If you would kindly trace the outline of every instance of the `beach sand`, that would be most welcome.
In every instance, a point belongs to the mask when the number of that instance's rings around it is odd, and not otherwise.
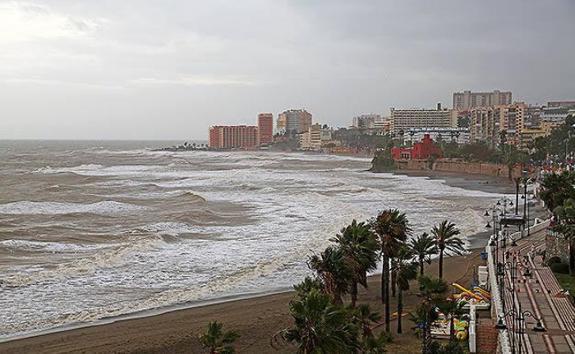
[[[236,348],[238,353],[294,353],[295,347],[288,345],[275,349],[271,347],[271,339],[277,332],[291,325],[288,306],[294,292],[289,292],[267,295],[172,311],[163,314],[131,319],[119,320],[112,323],[62,331],[15,340],[0,344],[0,353],[105,353],[118,352],[141,353],[204,353],[197,336],[205,330],[208,322],[216,320],[222,322],[227,330],[234,330],[242,336],[236,341]],[[507,179],[487,177],[415,172],[406,174],[442,179],[449,185],[498,193],[513,193],[512,184]],[[448,283],[457,282],[467,287],[470,283],[476,266],[484,263],[480,258],[481,247],[470,251],[469,255],[445,258],[444,277]],[[388,347],[389,353],[411,353],[419,351],[419,341],[413,334],[411,330],[412,325],[406,315],[404,322],[404,335],[394,335],[394,341]],[[359,303],[369,303],[374,311],[383,312],[380,295],[380,276],[374,276],[369,279],[369,289],[360,291]],[[405,296],[404,312],[408,314],[420,300],[416,295],[418,285],[413,281],[412,288]],[[483,247],[490,233],[486,232],[469,237],[473,246]],[[431,274],[437,274],[437,264],[434,262],[425,269]],[[395,298],[392,298],[392,309],[395,309]]]

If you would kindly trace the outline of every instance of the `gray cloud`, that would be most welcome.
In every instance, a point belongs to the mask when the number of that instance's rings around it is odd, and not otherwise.
[[[575,3],[568,0],[542,1],[390,1],[298,0],[193,1],[159,0],[90,1],[52,0],[0,2],[0,138],[48,138],[163,139],[206,138],[208,125],[220,123],[254,123],[258,112],[304,107],[313,113],[316,120],[339,126],[349,125],[352,115],[367,112],[388,113],[389,106],[432,107],[438,100],[450,105],[452,91],[465,90],[512,89],[515,98],[533,103],[575,97],[575,50],[573,46]]]

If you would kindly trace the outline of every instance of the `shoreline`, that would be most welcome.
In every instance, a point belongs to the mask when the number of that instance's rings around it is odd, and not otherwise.
[[[203,312],[213,309],[225,308],[246,302],[251,304],[263,302],[275,302],[279,301],[285,304],[284,309],[287,313],[288,308],[286,299],[291,298],[293,291],[290,286],[286,288],[225,296],[207,300],[200,300],[192,303],[176,304],[108,318],[103,318],[94,322],[72,324],[0,339],[0,352],[6,346],[14,348],[10,350],[18,352],[17,348],[23,349],[35,343],[54,340],[67,337],[72,334],[87,331],[94,333],[103,333],[116,326],[125,327],[135,322],[143,323],[154,322],[158,319],[173,316],[177,317],[186,313]],[[428,173],[434,171],[416,171],[411,174],[409,170],[402,173],[395,173],[415,177],[425,177],[443,180],[445,184],[454,187],[497,193],[507,194],[512,192],[512,184],[498,177],[491,177],[449,173]],[[476,253],[478,249],[483,247],[490,235],[489,231],[473,233],[467,236],[470,254]],[[379,273],[370,276],[370,282],[377,281]],[[455,259],[459,257],[448,257]],[[34,352],[38,350],[37,346]]]
[[[201,351],[197,335],[202,332],[209,321],[216,320],[224,323],[225,329],[239,331],[241,336],[237,344],[238,353],[257,353],[273,351],[269,345],[271,337],[280,330],[291,325],[288,304],[294,293],[293,289],[279,292],[264,294],[191,307],[176,309],[162,313],[135,316],[128,318],[115,318],[99,324],[89,323],[76,328],[59,329],[46,333],[37,333],[27,337],[0,342],[0,352],[21,353],[53,353],[76,352],[94,353],[109,352],[166,353],[184,353]],[[445,258],[445,278],[449,283],[456,282],[466,285],[472,275],[475,263],[479,262],[481,250],[476,249],[465,255]],[[360,289],[360,302],[370,304],[376,311],[383,312],[379,300],[380,274],[375,274],[368,277],[369,289]],[[411,292],[417,287],[413,286],[405,298],[405,305],[407,311],[416,304],[419,298]],[[405,335],[397,336],[392,345],[403,346],[405,341],[411,342],[411,331],[406,331]],[[433,274],[437,272],[437,258],[430,265],[426,265],[426,273]],[[289,353],[293,351],[291,346],[281,347],[278,353]]]

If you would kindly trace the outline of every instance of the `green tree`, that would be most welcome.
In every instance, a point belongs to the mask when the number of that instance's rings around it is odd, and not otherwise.
[[[565,171],[560,174],[553,173],[553,174],[546,175],[541,184],[542,190],[540,194],[541,199],[544,201],[546,207],[553,212],[557,207],[562,206],[567,199],[575,198],[575,174]]]
[[[454,254],[461,255],[465,250],[463,242],[459,236],[460,232],[454,223],[445,220],[433,227],[432,234],[435,240],[435,244],[439,254],[439,278],[442,279],[443,275],[443,263],[444,255]]]
[[[233,344],[239,336],[236,332],[223,330],[223,324],[216,321],[209,323],[206,333],[200,335],[199,339],[201,343],[204,348],[208,349],[210,354],[230,354],[235,353],[235,348],[234,350]]]
[[[371,311],[369,305],[363,304],[354,309],[352,307],[354,324],[355,322],[360,331],[361,341],[360,340],[361,348],[361,353],[366,354],[375,354],[384,353],[386,344],[392,339],[387,332],[382,332],[378,335],[375,335],[373,331],[373,326],[377,324],[381,318],[379,314]]]
[[[390,258],[394,256],[401,245],[405,243],[408,235],[411,231],[406,215],[395,208],[381,211],[372,223],[372,227],[375,234],[379,237],[379,241],[382,257],[382,281],[381,285],[382,299],[385,309],[385,328],[388,333],[390,330],[390,305],[389,286],[390,264]]]
[[[352,269],[351,286],[350,290],[351,298],[351,306],[355,308],[358,292],[358,283],[367,289],[367,272],[374,270],[377,265],[379,245],[376,237],[371,230],[369,225],[363,222],[358,223],[355,219],[351,224],[341,230],[340,234],[330,240],[338,245],[340,251],[343,253],[345,260]]]
[[[343,304],[342,296],[349,292],[350,286],[353,279],[353,269],[346,261],[345,255],[340,249],[330,246],[323,251],[320,255],[314,255],[309,258],[308,263],[308,267],[316,272],[317,276],[321,281],[324,292],[330,296],[334,304]]]
[[[454,325],[455,319],[460,319],[462,315],[468,312],[464,308],[467,302],[463,301],[458,301],[452,298],[439,302],[438,307],[442,313],[448,317],[450,322],[450,341],[455,341],[455,334]]]
[[[412,322],[416,325],[415,329],[419,332],[422,343],[421,342],[422,354],[432,354],[433,344],[431,340],[431,325],[439,318],[436,309],[438,304],[442,302],[448,289],[447,284],[442,280],[437,278],[433,278],[425,276],[421,276],[418,280],[419,284],[419,296],[421,300],[415,311],[410,314]]]
[[[312,278],[308,276],[300,283],[293,286],[295,291],[297,295],[301,298],[305,297],[310,291],[314,289],[323,292],[323,286],[322,282],[318,279],[316,278]]]
[[[575,199],[566,199],[562,206],[557,207],[554,211],[558,218],[558,222],[553,226],[553,230],[562,234],[569,243],[569,270],[571,275],[575,275]]]
[[[297,353],[305,354],[320,353],[355,353],[360,347],[358,340],[358,328],[352,319],[349,311],[342,307],[333,304],[329,296],[313,288],[305,297],[290,302],[290,313],[294,320],[293,327],[285,329],[274,336],[272,343],[274,347],[278,344],[280,340],[297,345]]]
[[[397,333],[402,334],[403,299],[403,292],[409,290],[411,280],[416,279],[417,275],[417,263],[412,262],[413,255],[410,250],[406,245],[402,245],[400,249],[397,253],[394,259],[394,270],[396,274],[396,280],[398,289],[397,310]]]
[[[431,256],[437,254],[437,250],[434,239],[429,234],[425,232],[415,238],[410,239],[409,245],[413,254],[417,261],[419,265],[419,270],[420,276],[424,275],[424,263],[431,264]]]

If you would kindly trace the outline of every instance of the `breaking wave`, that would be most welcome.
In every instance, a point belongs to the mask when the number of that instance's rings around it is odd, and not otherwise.
[[[141,206],[113,201],[103,201],[91,204],[73,203],[20,201],[4,204],[0,204],[0,214],[17,215],[53,215],[79,213],[85,213],[107,215],[122,213],[127,213],[145,209],[147,208]]]

